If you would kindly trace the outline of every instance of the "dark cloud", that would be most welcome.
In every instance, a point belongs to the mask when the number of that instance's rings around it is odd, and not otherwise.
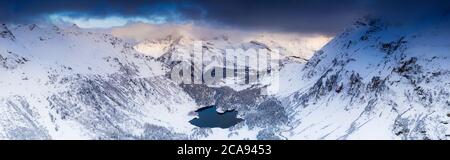
[[[365,14],[365,9],[361,7],[359,0],[309,0],[297,1],[293,0],[275,1],[264,0],[249,2],[251,1],[246,1],[243,3],[237,0],[232,0],[222,4],[211,2],[204,4],[209,11],[206,15],[206,19],[213,21],[219,24],[237,26],[246,28],[267,29],[272,29],[284,31],[320,32],[333,33],[353,22],[358,18]]]
[[[110,16],[135,17],[151,18],[153,16],[162,16],[168,18],[169,22],[190,21],[215,25],[227,26],[253,30],[256,29],[266,30],[289,31],[312,33],[334,34],[352,23],[357,19],[367,15],[383,16],[395,20],[409,20],[421,18],[427,18],[441,14],[449,9],[450,1],[446,0],[165,0],[72,0],[2,0],[0,3],[0,21],[7,22],[16,22],[18,23],[43,20],[49,15],[57,13],[62,13],[74,17],[93,17],[98,18]]]
[[[444,11],[450,9],[450,0],[284,0],[280,1],[266,0],[251,1],[229,0],[223,3],[216,3],[220,0],[203,2],[203,7],[209,9],[205,19],[225,25],[239,26],[252,29],[256,28],[265,29],[272,29],[284,31],[301,31],[301,32],[333,34],[341,30],[355,22],[355,20],[366,16],[383,17],[384,19],[396,21],[407,21],[420,20],[420,18],[429,18],[434,16],[438,16]]]

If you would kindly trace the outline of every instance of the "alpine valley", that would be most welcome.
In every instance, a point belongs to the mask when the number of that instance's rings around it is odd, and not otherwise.
[[[230,34],[201,39],[185,34],[168,34],[160,38],[147,39],[133,43],[108,33],[102,33],[73,26],[61,26],[46,24],[35,25],[1,24],[0,32],[0,139],[194,139],[343,139],[450,139],[450,38],[450,15],[420,23],[393,24],[377,18],[362,18],[319,49],[300,38],[283,39],[269,34],[264,34],[240,41],[234,41]],[[241,85],[229,83],[225,79],[220,84],[180,84],[172,80],[169,73],[178,62],[177,58],[193,52],[195,40],[202,40],[203,55],[220,55],[230,48],[280,50],[282,63],[271,71],[272,76],[262,77],[262,81]],[[236,111],[239,123],[229,128],[202,128],[188,122],[199,116],[195,111],[206,106],[217,106],[217,112]],[[208,63],[224,60],[218,57],[207,59]],[[268,95],[262,93],[268,90],[274,91]],[[274,79],[272,75],[279,76],[279,81]]]

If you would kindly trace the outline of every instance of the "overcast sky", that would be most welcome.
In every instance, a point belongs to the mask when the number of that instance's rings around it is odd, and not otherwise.
[[[86,27],[107,27],[123,25],[131,21],[162,24],[167,23],[194,23],[200,25],[219,26],[237,28],[245,30],[262,30],[288,32],[315,33],[332,35],[347,27],[357,19],[367,15],[384,17],[397,21],[420,21],[421,19],[437,17],[449,11],[450,1],[446,0],[168,0],[164,1],[160,0],[1,0],[0,5],[0,21],[4,23],[31,23],[44,20],[51,21],[62,19],[66,21],[73,22]]]

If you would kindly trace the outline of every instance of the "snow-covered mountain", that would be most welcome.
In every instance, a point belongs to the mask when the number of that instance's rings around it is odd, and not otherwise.
[[[450,135],[449,123],[450,119],[450,40],[448,42],[450,22],[448,16],[437,20],[430,20],[417,24],[402,25],[385,23],[381,20],[365,19],[357,22],[354,26],[335,38],[320,51],[306,64],[289,64],[281,71],[283,88],[277,96],[282,101],[290,120],[286,125],[288,129],[280,133],[285,137],[293,139],[448,139]]]
[[[286,56],[289,56],[301,59],[308,59],[312,57],[314,53],[330,40],[330,38],[323,36],[307,36],[303,37],[299,35],[290,35],[278,34],[262,33],[249,35],[242,38],[236,39],[225,33],[218,32],[208,37],[200,37],[185,33],[174,33],[161,37],[143,40],[133,47],[139,52],[155,57],[159,57],[168,52],[171,46],[177,45],[190,44],[184,47],[191,47],[194,40],[195,41],[201,41],[209,45],[213,45],[217,48],[225,49],[228,48],[250,48],[244,45],[262,45],[260,46],[278,50]]]
[[[163,38],[146,40],[134,46],[111,35],[86,31],[75,26],[61,27],[50,25],[1,25],[0,31],[0,139],[446,139],[450,137],[450,66],[448,62],[450,47],[449,37],[450,17],[445,17],[417,24],[391,24],[378,19],[363,19],[335,38],[312,56],[291,57],[306,47],[290,39],[281,41],[266,35],[261,37],[239,42],[232,41],[225,35],[203,40],[201,48],[204,54],[215,58],[205,59],[206,63],[215,63],[224,60],[220,55],[228,48],[281,50],[282,63],[279,68],[273,68],[271,75],[279,76],[279,82],[269,75],[260,81],[245,85],[228,84],[226,80],[218,84],[178,84],[167,75],[182,56],[191,56],[196,38],[185,35],[168,35]],[[200,128],[192,125],[188,122],[196,116],[195,109],[215,104],[219,112],[235,109],[244,121],[228,129],[212,128]],[[268,95],[262,94],[263,90],[275,91]]]
[[[248,85],[241,89],[243,94],[226,86],[185,86],[175,83],[166,74],[171,70],[170,61],[165,61],[136,51],[133,46],[126,42],[109,34],[95,33],[81,29],[76,26],[62,27],[51,25],[11,25],[5,24],[1,26],[0,51],[0,86],[1,90],[0,95],[0,139],[207,139],[211,138],[254,139],[261,129],[251,129],[242,123],[240,127],[229,129],[202,129],[192,125],[188,122],[196,117],[195,110],[215,103],[222,109],[244,109],[243,103],[248,107],[257,105],[256,100],[261,99],[259,93],[249,94],[247,92],[260,89],[250,89]],[[190,45],[192,40],[178,37],[169,40],[173,49],[161,54],[167,56],[182,56],[184,52],[192,49]],[[219,48],[208,48],[209,44],[204,44],[203,50],[214,49],[208,54],[219,53]],[[218,100],[213,96],[219,93],[231,98],[227,100]],[[258,44],[247,47],[262,47]],[[208,92],[208,96],[201,95]],[[247,95],[242,98],[241,94]]]
[[[188,95],[184,93],[180,87],[164,76],[166,68],[151,57],[143,55],[133,50],[130,45],[110,35],[85,32],[76,27],[62,28],[55,26],[19,25],[2,25],[0,31],[1,35],[0,42],[0,86],[1,90],[0,95],[0,139],[135,139],[146,138],[152,139],[165,136],[172,138],[187,138],[174,133],[188,132],[194,127],[185,120],[193,118],[189,113],[198,107]]]

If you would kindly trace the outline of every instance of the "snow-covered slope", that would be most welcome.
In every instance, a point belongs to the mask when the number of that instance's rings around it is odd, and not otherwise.
[[[282,101],[290,120],[284,129],[280,134],[291,139],[447,139],[450,135],[449,123],[450,119],[450,40],[448,42],[450,22],[449,17],[445,17],[439,20],[429,20],[419,24],[397,25],[385,23],[381,20],[367,19],[359,21],[351,28],[338,36],[314,55],[307,64],[288,63],[281,71],[281,90],[276,96]]]
[[[189,113],[198,107],[190,97],[182,91],[180,87],[164,76],[167,69],[153,58],[134,51],[130,45],[110,35],[85,32],[76,27],[61,28],[49,25],[1,25],[0,30],[0,111],[0,139],[7,139],[123,139],[135,139],[142,138],[155,139],[171,135],[167,138],[187,138],[174,133],[187,133],[195,126],[189,125],[188,120],[193,118]]]

